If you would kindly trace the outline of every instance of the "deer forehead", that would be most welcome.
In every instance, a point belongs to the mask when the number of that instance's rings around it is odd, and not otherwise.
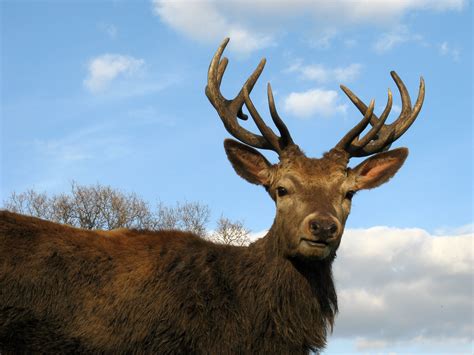
[[[274,166],[272,173],[272,184],[288,181],[293,184],[299,185],[308,188],[327,188],[341,185],[345,180],[347,176],[347,169],[345,164],[327,157],[319,158],[309,158],[305,156],[301,156],[297,158],[290,158],[282,159],[278,164]]]

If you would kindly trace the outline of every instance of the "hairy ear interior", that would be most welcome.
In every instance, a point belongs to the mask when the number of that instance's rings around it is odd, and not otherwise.
[[[398,148],[390,151],[377,154],[365,160],[354,168],[352,171],[355,179],[355,189],[359,190],[364,189],[369,189],[377,187],[386,182],[392,177],[393,177],[403,164],[408,154],[408,148]]]
[[[271,165],[263,155],[253,148],[231,139],[225,139],[224,145],[227,156],[237,174],[249,182],[254,184],[265,185],[269,183],[269,169]]]

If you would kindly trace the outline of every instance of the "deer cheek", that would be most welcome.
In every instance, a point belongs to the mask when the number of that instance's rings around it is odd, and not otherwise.
[[[341,206],[341,218],[340,219],[346,220],[350,212],[352,203],[349,199],[344,199]]]

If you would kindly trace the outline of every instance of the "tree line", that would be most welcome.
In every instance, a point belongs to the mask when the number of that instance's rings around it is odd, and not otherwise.
[[[69,193],[50,194],[29,189],[20,193],[13,192],[3,203],[3,208],[10,211],[36,217],[63,224],[67,224],[78,228],[108,230],[119,228],[145,229],[157,231],[170,229],[188,231],[192,232],[203,238],[224,244],[237,245],[246,245],[250,242],[249,231],[241,221],[233,221],[223,216],[217,220],[214,230],[210,231],[208,227],[211,214],[210,207],[199,202],[178,202],[174,205],[169,206],[159,201],[153,209],[148,202],[134,193],[127,193],[106,185],[97,184],[93,185],[81,185],[72,181]]]

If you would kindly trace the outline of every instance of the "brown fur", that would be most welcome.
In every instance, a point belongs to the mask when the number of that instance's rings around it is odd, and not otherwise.
[[[407,151],[402,149],[381,153],[363,162],[353,170],[346,168],[347,157],[334,150],[319,159],[308,158],[295,146],[282,156],[278,164],[272,165],[256,150],[235,141],[226,140],[225,147],[228,156],[237,173],[250,182],[264,185],[276,204],[277,211],[274,223],[266,236],[246,248],[214,244],[193,234],[175,231],[152,232],[122,229],[108,232],[83,230],[5,211],[0,212],[0,353],[34,352],[55,353],[85,352],[100,353],[184,353],[207,354],[254,353],[303,354],[324,348],[328,329],[332,328],[337,310],[337,300],[331,269],[350,209],[350,199],[345,197],[348,190],[375,187],[391,178],[406,159]],[[311,229],[312,223],[335,222],[336,231],[328,238]],[[283,186],[288,191],[282,196],[277,192]],[[317,247],[312,243],[326,241]]]
[[[174,231],[155,232],[126,230],[99,232],[78,229],[8,212],[2,211],[0,217],[0,352],[5,353],[34,352],[55,353],[78,352],[111,353],[136,353],[151,352],[163,354],[179,353],[214,354],[247,353],[272,353],[303,354],[323,347],[328,326],[332,326],[337,304],[331,273],[332,258],[316,262],[283,258],[274,253],[274,234],[271,230],[266,237],[246,248],[213,244],[192,234]]]

